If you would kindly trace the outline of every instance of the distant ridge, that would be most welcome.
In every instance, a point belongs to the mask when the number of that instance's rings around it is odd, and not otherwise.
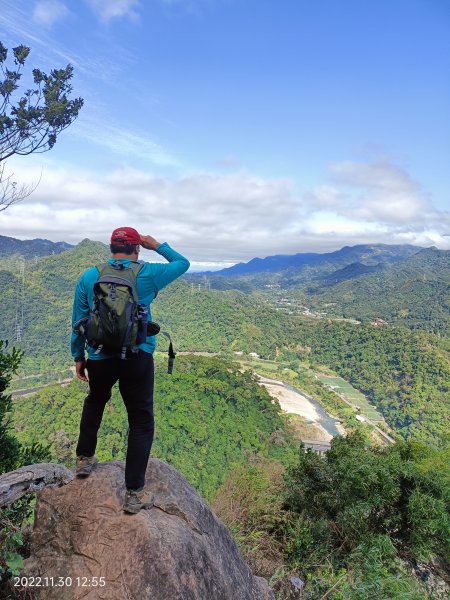
[[[421,250],[405,260],[381,269],[352,276],[342,270],[322,279],[309,297],[315,306],[333,303],[345,315],[351,315],[358,319],[369,320],[380,316],[391,323],[405,325],[412,328],[422,328],[435,333],[448,335],[450,328],[449,306],[450,302],[450,250],[439,250],[435,246]]]
[[[263,258],[255,258],[246,263],[239,263],[233,266],[207,274],[225,276],[232,276],[249,275],[264,272],[279,272],[287,270],[303,269],[305,267],[320,267],[327,264],[332,265],[336,268],[343,268],[353,263],[361,263],[362,265],[373,266],[383,263],[394,263],[402,261],[421,250],[421,247],[406,244],[402,245],[374,244],[346,246],[339,250],[326,253],[300,253],[293,255],[276,255]]]
[[[63,242],[55,242],[45,239],[20,240],[10,237],[0,235],[0,258],[3,258],[14,255],[20,255],[27,259],[33,258],[36,256],[45,256],[54,254],[58,254],[74,247],[73,245]]]

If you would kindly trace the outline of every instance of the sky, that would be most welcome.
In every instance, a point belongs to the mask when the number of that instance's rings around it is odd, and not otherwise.
[[[23,79],[36,67],[47,71],[73,64],[73,96],[85,99],[80,115],[61,135],[49,153],[10,158],[4,169],[19,182],[38,186],[30,197],[0,213],[0,234],[22,239],[43,238],[76,244],[86,237],[108,243],[111,231],[118,226],[131,226],[173,246],[190,259],[194,269],[215,268],[270,255],[328,251],[361,243],[406,243],[450,249],[450,3],[446,0],[106,0],[0,0],[0,40],[8,49],[23,43],[31,48]]]

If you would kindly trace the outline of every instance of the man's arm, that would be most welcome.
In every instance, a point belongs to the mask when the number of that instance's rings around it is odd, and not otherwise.
[[[144,248],[155,251],[166,259],[169,263],[165,264],[153,264],[154,271],[153,276],[154,282],[158,290],[161,290],[177,278],[187,271],[190,265],[189,260],[169,246],[168,242],[160,243],[151,236],[141,236],[141,244]]]

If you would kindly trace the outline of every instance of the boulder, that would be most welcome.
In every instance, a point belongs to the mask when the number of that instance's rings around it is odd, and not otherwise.
[[[149,461],[146,477],[146,487],[154,493],[154,506],[135,515],[126,514],[121,510],[125,493],[124,480],[124,462],[116,461],[99,464],[87,479],[75,479],[60,489],[45,489],[38,494],[35,521],[31,539],[31,557],[25,561],[24,580],[30,587],[31,577],[38,578],[33,581],[39,599],[135,600],[273,600],[274,596],[265,580],[253,576],[227,529],[180,473],[162,461],[154,458]]]

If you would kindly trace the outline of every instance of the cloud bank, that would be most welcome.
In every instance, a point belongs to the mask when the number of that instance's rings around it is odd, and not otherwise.
[[[252,257],[312,251],[327,251],[359,243],[408,243],[445,248],[450,247],[450,213],[436,210],[425,193],[403,168],[390,163],[363,163],[344,162],[331,165],[329,181],[314,190],[299,194],[292,180],[263,178],[243,170],[232,173],[197,173],[177,178],[168,178],[132,168],[124,168],[102,175],[86,171],[57,168],[48,164],[43,173],[40,185],[30,198],[0,214],[0,234],[21,238],[42,237],[57,241],[76,243],[86,238],[108,242],[110,232],[119,225],[129,225],[169,243],[187,254],[192,261],[207,263],[231,263],[248,260]],[[28,182],[39,180],[40,170],[35,166],[24,171],[19,167],[14,170],[17,180]]]

